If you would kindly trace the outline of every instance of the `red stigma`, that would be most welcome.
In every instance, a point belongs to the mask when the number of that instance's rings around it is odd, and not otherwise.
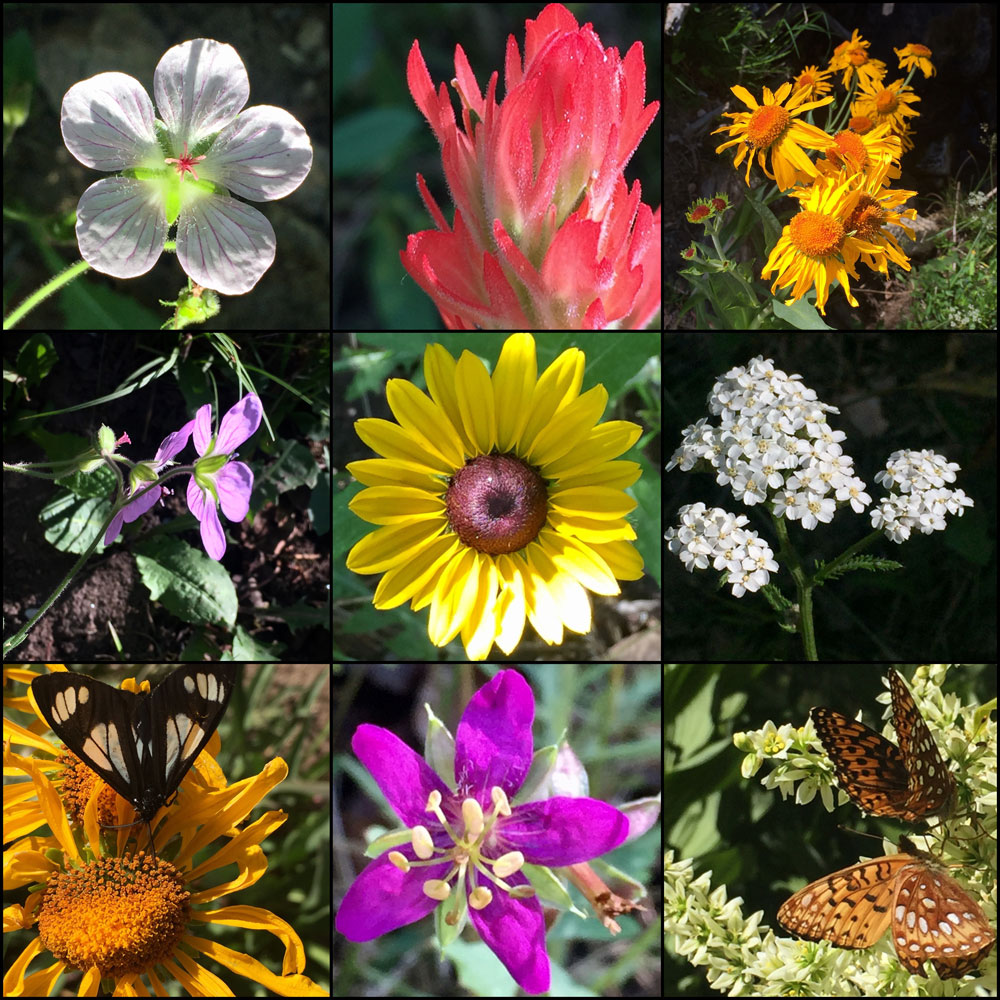
[[[183,155],[179,158],[170,157],[165,159],[166,163],[175,164],[177,172],[183,177],[185,172],[190,172],[196,181],[199,179],[194,167],[195,164],[205,159],[205,155],[197,156],[190,156],[188,153],[187,144],[185,141]]]

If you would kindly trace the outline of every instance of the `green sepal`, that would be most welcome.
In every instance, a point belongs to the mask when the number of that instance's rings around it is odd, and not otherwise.
[[[155,482],[158,478],[157,474],[150,464],[146,463],[140,463],[135,465],[130,474],[131,483],[134,491],[149,483]]]
[[[164,199],[164,210],[168,227],[173,225],[176,221],[180,213],[181,205],[180,191],[178,185],[172,184],[167,187]]]
[[[142,180],[158,180],[168,176],[169,172],[165,169],[142,167],[130,167],[122,170],[122,176]]]
[[[217,455],[212,455],[199,459],[195,464],[195,477],[199,485],[205,485],[199,478],[199,474],[206,476],[212,476],[224,467],[229,460],[228,454],[221,454]]]
[[[189,152],[189,155],[193,157],[204,155],[211,149],[220,133],[216,132],[205,137],[198,141]]]
[[[157,141],[165,158],[172,157],[175,155],[172,149],[169,132],[164,123],[158,119],[154,119],[154,130]]]
[[[106,425],[102,424],[98,432],[98,447],[101,452],[113,453],[116,449],[116,438],[112,429]]]

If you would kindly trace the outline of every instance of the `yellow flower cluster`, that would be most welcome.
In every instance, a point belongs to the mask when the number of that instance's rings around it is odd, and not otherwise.
[[[919,99],[908,85],[918,67],[926,78],[935,73],[929,48],[915,43],[896,50],[900,68],[909,70],[907,78],[885,83],[886,63],[868,56],[868,44],[855,29],[851,38],[837,45],[826,69],[811,65],[773,92],[765,86],[761,104],[741,85],[729,88],[751,111],[725,114],[734,121],[714,131],[728,131],[730,138],[716,149],[717,153],[737,145],[736,168],[747,158],[746,182],[755,157],[764,174],[800,203],[800,209],[783,230],[760,276],[775,274],[772,291],[792,285],[788,305],[816,287],[816,305],[824,315],[831,284],[838,279],[851,306],[859,305],[850,292],[849,277],[859,278],[854,266],[859,261],[887,275],[889,259],[909,271],[909,261],[885,226],[898,223],[912,239],[913,233],[902,221],[916,217],[916,209],[900,210],[900,205],[917,192],[890,189],[887,185],[900,177],[899,161],[903,152],[912,148],[908,118],[920,115],[911,105]],[[840,72],[847,97],[835,111],[829,77]],[[822,130],[800,116],[827,106],[827,128]],[[812,160],[806,150],[820,154]]]

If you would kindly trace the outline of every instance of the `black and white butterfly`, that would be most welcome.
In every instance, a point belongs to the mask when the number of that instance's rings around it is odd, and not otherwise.
[[[147,825],[152,846],[152,819],[172,796],[217,727],[227,707],[236,676],[234,664],[201,664],[180,666],[148,694],[137,694],[110,686],[88,676],[70,672],[55,672],[34,679],[30,688],[42,715],[65,745],[135,809],[139,819]]]

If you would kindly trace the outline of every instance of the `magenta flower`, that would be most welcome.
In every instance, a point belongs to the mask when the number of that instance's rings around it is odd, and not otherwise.
[[[154,460],[137,464],[130,474],[130,495],[134,495],[156,480],[160,471],[186,446],[194,424],[193,420],[187,423],[179,430],[168,435],[161,443],[156,453]],[[131,523],[151,509],[160,498],[163,492],[163,487],[155,486],[140,498],[128,504],[114,516],[105,534],[104,545],[109,546],[118,536],[124,523]],[[128,440],[126,434],[123,439]]]
[[[208,403],[199,408],[193,422],[193,440],[200,457],[195,463],[194,473],[189,480],[186,493],[188,508],[199,521],[202,542],[208,555],[217,560],[221,559],[226,550],[226,540],[217,509],[220,504],[228,520],[238,522],[247,516],[254,479],[252,471],[245,463],[234,461],[235,448],[250,438],[259,426],[262,415],[262,406],[257,395],[252,393],[244,397],[223,416],[217,434],[212,436],[212,406]]]
[[[246,68],[233,46],[209,39],[194,39],[170,48],[154,70],[155,108],[142,84],[121,72],[104,72],[73,85],[63,97],[60,127],[69,152],[87,167],[122,174],[96,181],[81,196],[77,209],[76,233],[81,255],[95,270],[122,279],[147,273],[158,260],[172,226],[176,225],[176,255],[185,273],[200,285],[231,296],[249,292],[272,263],[276,246],[275,234],[265,215],[231,195],[257,202],[282,198],[296,190],[311,170],[312,148],[306,129],[286,110],[266,105],[244,108],[250,93]]]
[[[417,754],[386,729],[366,724],[359,726],[352,740],[353,748],[411,834],[411,842],[378,857],[364,869],[346,893],[336,917],[336,930],[352,941],[367,941],[420,919],[442,904],[457,917],[467,913],[484,942],[500,959],[521,988],[530,993],[544,993],[550,986],[549,960],[545,948],[545,921],[541,904],[522,870],[524,864],[561,867],[585,862],[622,844],[630,828],[627,816],[609,804],[586,797],[558,797],[512,804],[531,767],[534,700],[529,685],[515,670],[503,670],[477,692],[466,707],[453,742],[447,744],[454,757],[454,782],[446,782]]]

